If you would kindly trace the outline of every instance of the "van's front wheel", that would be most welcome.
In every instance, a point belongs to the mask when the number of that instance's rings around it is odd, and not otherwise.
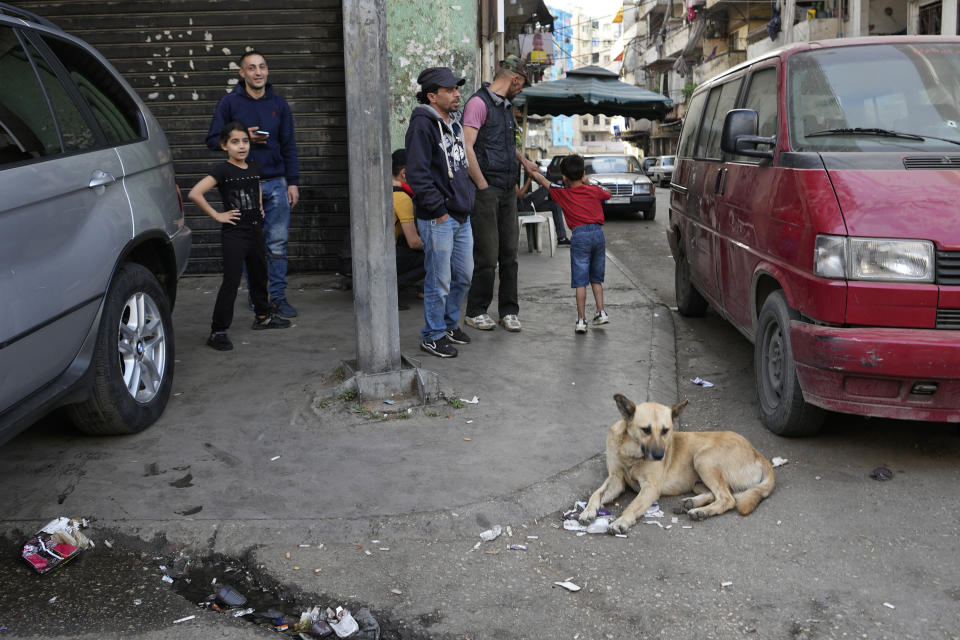
[[[786,437],[811,435],[820,430],[824,417],[824,410],[805,402],[797,377],[795,361],[792,354],[789,331],[790,320],[800,317],[795,310],[790,309],[782,291],[776,291],[767,298],[761,309],[756,337],[754,358],[755,370],[755,380],[762,422],[773,433]]]

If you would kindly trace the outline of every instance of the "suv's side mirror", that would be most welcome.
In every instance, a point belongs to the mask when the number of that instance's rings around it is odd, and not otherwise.
[[[721,137],[721,149],[727,153],[752,157],[772,159],[774,155],[773,151],[761,151],[756,148],[758,144],[767,144],[775,147],[777,141],[776,137],[758,137],[758,115],[756,111],[748,109],[735,109],[729,111],[725,117]]]

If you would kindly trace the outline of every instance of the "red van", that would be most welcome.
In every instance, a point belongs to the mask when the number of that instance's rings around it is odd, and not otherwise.
[[[679,143],[677,166],[671,184],[668,236],[676,263],[675,282],[679,312],[686,316],[701,316],[710,304],[754,343],[756,385],[762,421],[772,432],[788,436],[815,433],[826,410],[871,416],[960,423],[960,37],[899,36],[798,43],[737,66],[699,86],[691,98]]]

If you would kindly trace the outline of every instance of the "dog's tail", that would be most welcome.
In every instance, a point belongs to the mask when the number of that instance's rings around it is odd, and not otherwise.
[[[753,512],[761,501],[772,493],[775,485],[775,474],[772,466],[765,456],[758,454],[757,457],[762,469],[761,481],[752,487],[739,493],[735,494],[736,508],[741,515],[747,515]]]

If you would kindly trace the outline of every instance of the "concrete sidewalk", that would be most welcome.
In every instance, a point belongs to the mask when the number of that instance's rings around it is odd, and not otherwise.
[[[406,418],[381,419],[358,414],[355,401],[338,399],[329,376],[342,362],[357,357],[352,293],[333,289],[334,276],[293,276],[288,297],[301,313],[290,330],[253,332],[242,293],[231,332],[235,350],[219,353],[204,346],[219,277],[187,277],[181,281],[175,315],[177,351],[174,393],[162,419],[143,434],[122,438],[70,438],[69,450],[45,451],[36,427],[0,450],[5,520],[29,523],[48,519],[53,511],[96,518],[101,526],[115,526],[146,538],[159,533],[182,544],[207,542],[213,531],[219,549],[230,551],[268,540],[301,539],[306,530],[332,542],[372,533],[394,537],[474,535],[485,522],[534,520],[585,497],[603,476],[602,450],[606,427],[619,417],[611,396],[618,391],[637,401],[676,402],[677,393],[673,322],[669,310],[653,301],[613,259],[608,259],[605,299],[611,323],[582,335],[574,334],[575,309],[566,248],[555,255],[520,253],[521,333],[467,331],[474,342],[459,347],[460,357],[442,360],[418,350],[423,307],[417,299],[400,315],[401,351],[438,375],[453,397],[480,400],[460,408],[445,404],[417,408]],[[48,456],[62,466],[67,455],[75,468],[62,470],[65,486],[37,486],[32,478]]]

